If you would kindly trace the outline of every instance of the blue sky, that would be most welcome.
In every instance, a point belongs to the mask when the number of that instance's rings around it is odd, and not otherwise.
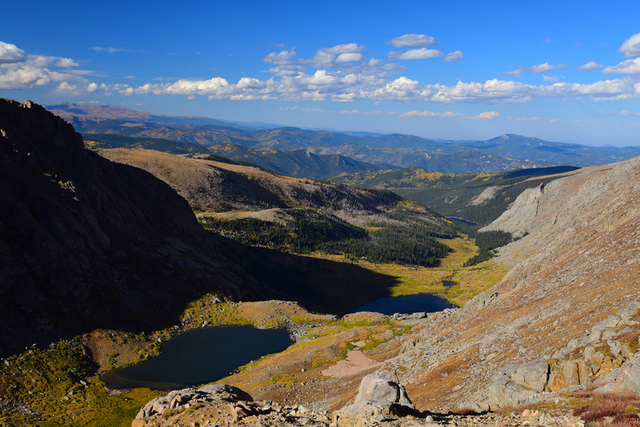
[[[257,121],[312,128],[406,134],[445,139],[487,139],[509,132],[551,140],[594,145],[640,145],[640,3],[636,1],[544,1],[529,2],[497,1],[328,1],[320,2],[282,1],[119,1],[99,2],[22,0],[3,5],[0,20],[0,96],[18,100],[29,99],[45,105],[62,102],[110,104],[161,114],[200,116],[251,122]]]

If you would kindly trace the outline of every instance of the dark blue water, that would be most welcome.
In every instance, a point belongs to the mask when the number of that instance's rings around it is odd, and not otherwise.
[[[469,226],[475,226],[478,224],[468,221],[458,218],[454,217],[447,217],[449,220],[463,224]]]
[[[396,313],[407,314],[418,312],[434,312],[441,311],[445,309],[456,307],[443,298],[436,295],[423,293],[421,294],[381,298],[365,304],[353,310],[352,312],[367,311],[381,313],[387,315],[391,315]]]
[[[144,387],[155,389],[176,389],[215,381],[228,375],[237,368],[264,355],[283,351],[292,343],[286,330],[262,330],[247,326],[219,326],[188,331],[181,334],[163,344],[160,355],[154,358],[136,365],[119,369],[102,374],[101,378],[109,389]]]

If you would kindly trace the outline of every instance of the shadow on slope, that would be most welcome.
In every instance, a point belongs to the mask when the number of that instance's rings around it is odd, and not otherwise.
[[[0,323],[0,357],[36,343],[41,345],[101,328],[139,332],[165,328],[175,324],[188,303],[208,293],[224,295],[236,300],[257,300],[292,294],[313,309],[340,312],[350,309],[348,302],[332,296],[340,296],[321,283],[325,279],[338,284],[341,277],[360,277],[355,287],[363,291],[368,282],[380,284],[372,295],[381,295],[394,283],[392,278],[374,277],[360,269],[329,262],[272,254],[238,246],[204,231],[185,200],[163,182],[142,170],[108,161],[84,149],[82,138],[66,123],[35,104],[0,100],[0,262]]]

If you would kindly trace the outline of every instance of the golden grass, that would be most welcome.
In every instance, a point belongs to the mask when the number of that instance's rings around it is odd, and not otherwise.
[[[310,256],[334,261],[352,263],[377,273],[397,278],[397,283],[391,290],[391,296],[411,295],[421,293],[432,293],[441,295],[452,303],[461,306],[475,296],[499,283],[506,273],[506,269],[492,261],[488,261],[471,267],[463,267],[464,263],[479,252],[474,240],[465,236],[452,239],[437,239],[442,243],[447,245],[453,250],[447,257],[443,259],[438,267],[426,267],[404,266],[393,264],[379,264],[361,260],[352,260],[340,255],[332,255],[314,252]],[[448,287],[444,285],[443,281],[455,282],[456,285]]]

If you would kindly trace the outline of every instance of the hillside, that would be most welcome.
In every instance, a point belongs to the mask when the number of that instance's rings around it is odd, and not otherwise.
[[[130,137],[112,134],[85,134],[85,138],[91,147],[107,149],[116,148],[141,148],[166,152],[174,154],[197,153],[211,153],[237,161],[249,162],[272,170],[281,174],[303,178],[320,179],[342,173],[353,173],[368,170],[379,170],[385,168],[394,168],[390,165],[379,165],[358,161],[351,158],[335,154],[317,155],[305,150],[280,151],[269,149],[256,149],[234,144],[212,145],[205,146],[192,142],[182,142],[158,138]]]
[[[388,189],[405,198],[416,201],[447,217],[453,217],[477,224],[486,225],[503,213],[521,192],[528,188],[535,187],[574,172],[578,168],[566,166],[545,168],[526,169],[497,173],[460,174],[446,174],[418,168],[410,168],[393,171],[365,172],[349,175],[344,174],[331,178],[336,182],[368,188]]]
[[[415,384],[429,384],[420,391],[424,403],[437,396],[438,400],[459,403],[466,400],[488,404],[492,407],[517,404],[521,401],[543,397],[542,391],[560,392],[571,386],[586,387],[594,383],[599,386],[610,383],[603,391],[626,390],[640,391],[638,384],[621,379],[620,375],[631,375],[636,362],[639,299],[636,262],[640,243],[637,238],[640,210],[638,191],[640,175],[640,157],[619,164],[584,169],[575,174],[523,192],[509,210],[485,230],[498,229],[521,235],[521,239],[502,248],[498,261],[509,268],[510,272],[501,283],[469,303],[452,318],[440,323],[418,338],[413,349],[407,347],[397,366],[415,366],[428,360],[431,367],[417,374],[408,374],[405,379]],[[432,381],[447,372],[452,373],[438,386]],[[517,369],[530,378],[528,384],[514,373]],[[507,374],[500,376],[499,369],[506,369]],[[540,378],[536,384],[532,379],[536,374]],[[516,364],[511,372],[506,366]],[[429,354],[420,354],[428,348]]]
[[[168,183],[189,201],[205,228],[239,241],[244,244],[302,253],[317,251],[367,259],[378,262],[433,266],[450,251],[449,247],[435,240],[439,238],[451,239],[457,235],[451,224],[422,206],[402,199],[389,191],[350,188],[343,185],[282,176],[254,166],[233,162],[220,157],[203,156],[199,158],[179,156],[147,150],[97,150],[100,154],[112,160],[142,168]]]

